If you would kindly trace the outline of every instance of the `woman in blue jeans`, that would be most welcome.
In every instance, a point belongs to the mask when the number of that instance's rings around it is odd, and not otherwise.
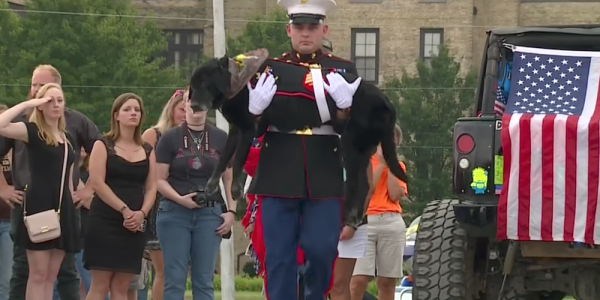
[[[165,280],[164,300],[178,300],[184,298],[187,276],[191,260],[191,275],[193,300],[214,300],[213,280],[215,264],[222,236],[229,233],[234,222],[236,205],[231,196],[232,171],[228,169],[222,177],[229,209],[226,208],[221,193],[207,195],[203,193],[204,187],[215,168],[227,136],[225,132],[211,125],[206,123],[206,111],[193,112],[190,107],[189,90],[184,95],[186,118],[184,123],[164,133],[156,146],[158,191],[164,197],[160,202],[156,225],[157,234],[163,253]]]

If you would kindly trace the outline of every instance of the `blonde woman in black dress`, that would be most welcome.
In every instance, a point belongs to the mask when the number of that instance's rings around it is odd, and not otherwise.
[[[155,156],[151,146],[142,140],[141,126],[144,115],[142,99],[133,93],[125,93],[116,98],[111,111],[111,129],[104,138],[96,142],[90,155],[89,178],[97,195],[92,202],[89,213],[84,245],[84,266],[90,270],[93,279],[86,300],[103,300],[109,292],[112,300],[127,300],[128,289],[133,277],[141,272],[143,253],[147,238],[145,230],[145,220],[154,204],[156,196]]]
[[[15,244],[27,250],[27,259],[29,263],[29,274],[26,291],[26,300],[51,300],[54,284],[65,253],[77,253],[80,247],[78,238],[79,226],[75,218],[76,211],[71,195],[73,191],[72,170],[75,155],[65,132],[64,101],[64,95],[61,88],[58,84],[46,84],[38,90],[35,99],[30,100],[17,104],[0,115],[0,135],[25,142],[28,154],[31,177],[23,203],[24,209],[24,215],[29,216],[49,210],[55,210],[59,211],[61,234],[57,239],[39,243],[32,242],[23,221],[18,224]],[[28,122],[21,122],[11,123],[18,115],[32,111]],[[61,177],[65,155],[67,155],[67,164],[64,176]],[[65,180],[61,199],[60,199],[61,180]],[[37,169],[33,166],[45,166]]]

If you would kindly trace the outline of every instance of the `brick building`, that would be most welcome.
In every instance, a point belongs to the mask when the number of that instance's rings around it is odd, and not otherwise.
[[[416,59],[427,59],[435,54],[437,45],[443,42],[448,44],[454,55],[462,60],[464,69],[477,66],[480,62],[486,29],[504,27],[557,24],[600,23],[600,0],[504,0],[500,1],[480,0],[337,0],[338,8],[326,19],[330,26],[329,36],[338,55],[355,61],[364,79],[379,83],[385,80],[386,76],[400,76],[403,68],[414,70]],[[174,34],[169,51],[169,62],[175,63],[185,58],[194,58],[201,54],[212,55],[212,0],[135,0],[142,12],[149,12],[162,17],[173,17],[178,19],[158,19],[161,26]],[[240,33],[248,19],[268,13],[278,8],[275,0],[225,0],[226,31],[230,37]]]

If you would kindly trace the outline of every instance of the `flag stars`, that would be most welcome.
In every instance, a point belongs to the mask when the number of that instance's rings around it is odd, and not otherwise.
[[[586,68],[590,65],[587,60],[581,57],[560,56],[547,54],[523,53],[516,53],[515,66],[513,73],[513,85],[515,90],[510,93],[509,99],[505,103],[508,112],[514,111],[518,113],[578,115],[581,104],[576,101],[585,97],[581,94],[586,89],[581,84],[588,81]]]

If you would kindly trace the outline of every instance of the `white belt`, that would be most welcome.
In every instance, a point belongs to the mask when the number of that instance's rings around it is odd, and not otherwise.
[[[329,125],[322,125],[320,127],[294,131],[283,132],[279,130],[274,126],[269,126],[269,127],[268,131],[275,132],[285,133],[299,135],[338,135],[333,128],[333,126]]]

